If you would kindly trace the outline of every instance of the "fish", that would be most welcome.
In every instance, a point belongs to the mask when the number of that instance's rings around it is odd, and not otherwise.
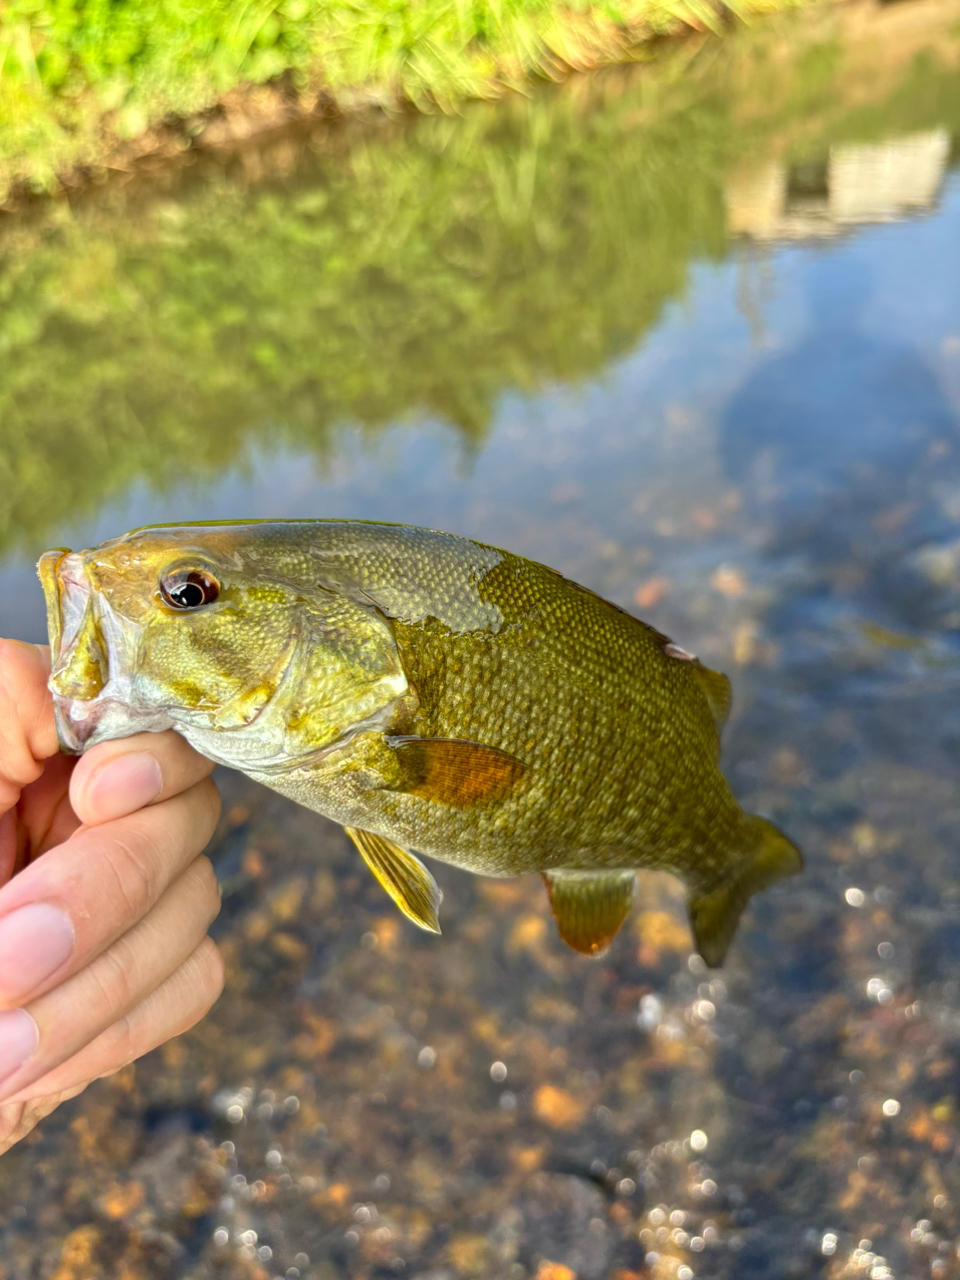
[[[542,564],[467,538],[413,526],[345,520],[291,520],[160,525],[138,529],[88,550],[48,550],[37,565],[47,604],[52,661],[50,683],[62,750],[79,754],[100,742],[144,731],[177,730],[199,752],[342,824],[369,869],[403,913],[420,928],[439,933],[440,890],[421,855],[491,877],[541,874],[561,939],[583,955],[603,955],[632,909],[637,870],[666,869],[685,885],[694,944],[708,966],[721,965],[750,896],[803,867],[800,850],[771,822],[742,810],[719,768],[720,736],[731,705],[731,683],[648,624]]]

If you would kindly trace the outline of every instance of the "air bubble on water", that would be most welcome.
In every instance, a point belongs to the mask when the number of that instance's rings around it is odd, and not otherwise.
[[[894,947],[892,943],[888,941],[881,941],[877,947],[877,952],[880,957],[886,959],[890,959],[894,954]]]
[[[865,894],[861,889],[855,886],[849,886],[844,893],[844,897],[848,905],[858,908],[863,907],[865,900]]]
[[[512,1111],[516,1109],[517,1103],[516,1095],[510,1091],[505,1091],[500,1095],[499,1102],[500,1108],[506,1111]]]
[[[226,1246],[229,1242],[229,1230],[223,1227],[218,1227],[213,1233],[213,1240],[214,1244],[221,1247]]]
[[[893,998],[893,992],[886,980],[878,976],[874,976],[869,979],[866,985],[866,990],[869,997],[882,1005],[890,1003]]]
[[[437,1060],[437,1054],[435,1049],[431,1046],[427,1045],[420,1050],[417,1060],[418,1065],[423,1069],[431,1069],[435,1064]]]
[[[631,1178],[622,1178],[616,1185],[616,1191],[618,1195],[626,1197],[632,1196],[636,1191],[636,1182]]]
[[[384,1192],[390,1189],[391,1185],[391,1179],[389,1175],[385,1173],[381,1173],[373,1180],[373,1188],[379,1192]]]
[[[275,1168],[282,1164],[283,1160],[282,1152],[275,1148],[267,1151],[265,1158],[266,1163],[270,1168]]]
[[[885,1116],[889,1117],[893,1117],[899,1114],[901,1107],[900,1103],[897,1099],[889,1098],[882,1103],[882,1111]]]
[[[508,1070],[505,1064],[501,1061],[497,1060],[492,1063],[489,1069],[489,1073],[492,1080],[497,1083],[501,1083],[507,1078]]]
[[[645,1030],[652,1031],[659,1025],[663,1016],[663,1002],[654,994],[645,994],[640,1001],[637,1019],[637,1026]]]
[[[838,1240],[837,1235],[832,1232],[825,1232],[822,1238],[820,1247],[821,1253],[827,1256],[833,1255],[836,1251]]]
[[[707,1148],[709,1140],[705,1132],[700,1129],[695,1129],[691,1134],[689,1140],[691,1148],[696,1151],[702,1151]]]

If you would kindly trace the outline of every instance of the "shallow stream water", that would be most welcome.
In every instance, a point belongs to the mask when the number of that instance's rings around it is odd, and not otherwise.
[[[733,679],[736,709],[725,734],[724,768],[745,808],[772,816],[806,851],[807,871],[752,901],[723,971],[707,971],[692,949],[679,885],[665,876],[641,876],[638,907],[605,959],[588,962],[558,941],[539,878],[495,882],[434,866],[445,896],[443,938],[418,933],[384,899],[338,827],[224,772],[225,818],[212,850],[226,898],[215,932],[228,960],[227,992],[203,1025],[65,1106],[0,1162],[0,1278],[75,1277],[489,1280],[717,1280],[960,1276],[960,781],[960,75],[960,8],[920,0],[685,44],[648,66],[609,72],[448,118],[305,131],[103,190],[0,230],[0,634],[43,639],[42,598],[31,564],[50,545],[84,546],[138,524],[185,519],[339,516],[422,524],[468,535],[546,562],[644,618]]]

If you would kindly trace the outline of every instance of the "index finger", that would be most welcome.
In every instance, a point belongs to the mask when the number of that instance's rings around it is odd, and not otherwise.
[[[50,670],[49,650],[45,647],[3,638],[0,642],[0,812],[4,812],[16,804],[24,787],[41,776],[44,761],[58,753],[58,745],[52,698],[47,687]]]

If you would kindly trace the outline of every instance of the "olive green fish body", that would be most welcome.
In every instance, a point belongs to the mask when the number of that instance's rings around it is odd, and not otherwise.
[[[799,854],[774,827],[741,811],[718,767],[719,735],[729,699],[729,685],[657,631],[544,566],[469,540],[404,526],[318,521],[144,529],[79,556],[49,553],[42,562],[56,659],[52,679],[64,740],[74,749],[142,727],[177,727],[197,748],[345,825],[390,895],[417,922],[435,928],[436,887],[411,850],[490,876],[543,872],[563,936],[582,951],[602,950],[629,908],[635,868],[664,868],[687,884],[697,942],[713,963],[721,959],[746,899],[758,888],[799,868]]]

